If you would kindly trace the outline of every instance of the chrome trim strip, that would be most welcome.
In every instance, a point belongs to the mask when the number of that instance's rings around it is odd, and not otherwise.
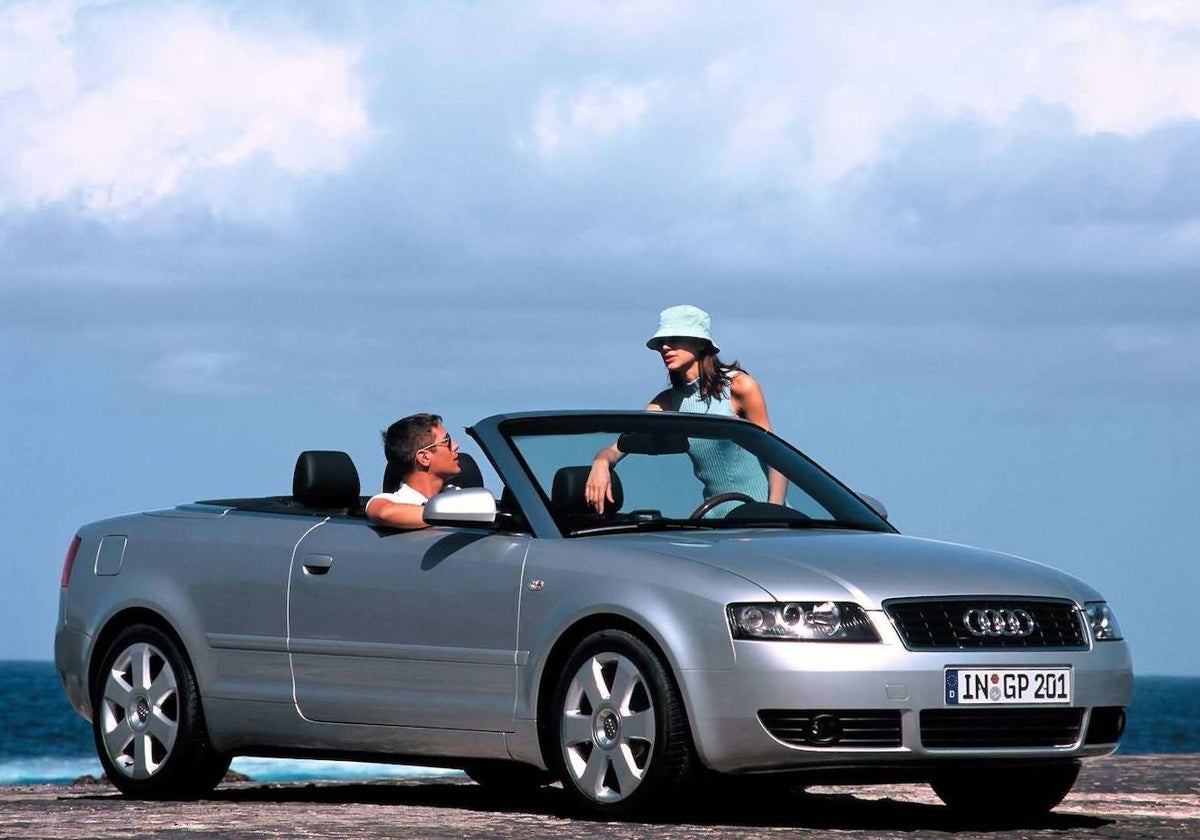
[[[514,650],[505,650],[413,645],[373,642],[357,642],[337,640],[291,638],[289,651],[295,655],[307,654],[389,659],[450,662],[474,664],[514,666],[515,662]]]
[[[287,646],[285,637],[216,633],[207,633],[206,638],[209,648],[227,650],[236,650],[286,653]]]

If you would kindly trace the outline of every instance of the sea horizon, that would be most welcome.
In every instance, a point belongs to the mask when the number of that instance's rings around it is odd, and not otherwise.
[[[0,722],[0,786],[39,784],[67,784],[86,776],[101,777],[103,773],[93,745],[91,727],[67,703],[51,660],[0,660]],[[1200,676],[1134,674],[1134,701],[1129,710],[1127,731],[1117,754],[1200,753],[1200,710],[1192,699],[1200,692]],[[430,778],[462,775],[460,771],[399,764],[350,762],[310,759],[284,759],[241,756],[234,759],[230,768],[258,782],[341,781],[395,778]],[[51,701],[34,709],[28,698],[48,696]]]
[[[1200,674],[1179,674],[1157,673],[1142,673],[1137,671],[1135,666],[1134,673],[1135,679],[1140,678],[1169,678],[1196,679],[1200,680]],[[54,662],[53,658],[38,659],[22,658],[8,658],[0,657],[0,666],[19,663],[40,664],[47,664],[52,666]]]

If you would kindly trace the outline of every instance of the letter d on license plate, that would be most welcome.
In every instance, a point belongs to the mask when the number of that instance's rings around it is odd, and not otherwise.
[[[951,668],[945,670],[945,705],[1070,704],[1072,697],[1072,674],[1070,668]]]

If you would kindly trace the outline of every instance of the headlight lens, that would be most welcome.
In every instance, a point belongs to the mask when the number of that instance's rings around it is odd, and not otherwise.
[[[728,605],[728,614],[734,639],[817,641],[878,642],[879,637],[864,610],[855,603],[826,601],[822,602],[777,602]]]
[[[1114,612],[1106,602],[1090,602],[1085,604],[1084,611],[1094,640],[1098,642],[1102,641],[1121,640],[1123,636]]]

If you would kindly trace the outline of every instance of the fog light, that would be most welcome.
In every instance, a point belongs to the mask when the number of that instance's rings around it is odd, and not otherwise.
[[[842,732],[842,726],[839,718],[830,714],[821,714],[813,717],[808,726],[807,731],[808,741],[814,744],[823,745],[833,744],[840,739]]]
[[[1126,715],[1123,707],[1098,707],[1093,709],[1085,738],[1085,744],[1096,744],[1115,743],[1119,742],[1124,732],[1126,723]]]

